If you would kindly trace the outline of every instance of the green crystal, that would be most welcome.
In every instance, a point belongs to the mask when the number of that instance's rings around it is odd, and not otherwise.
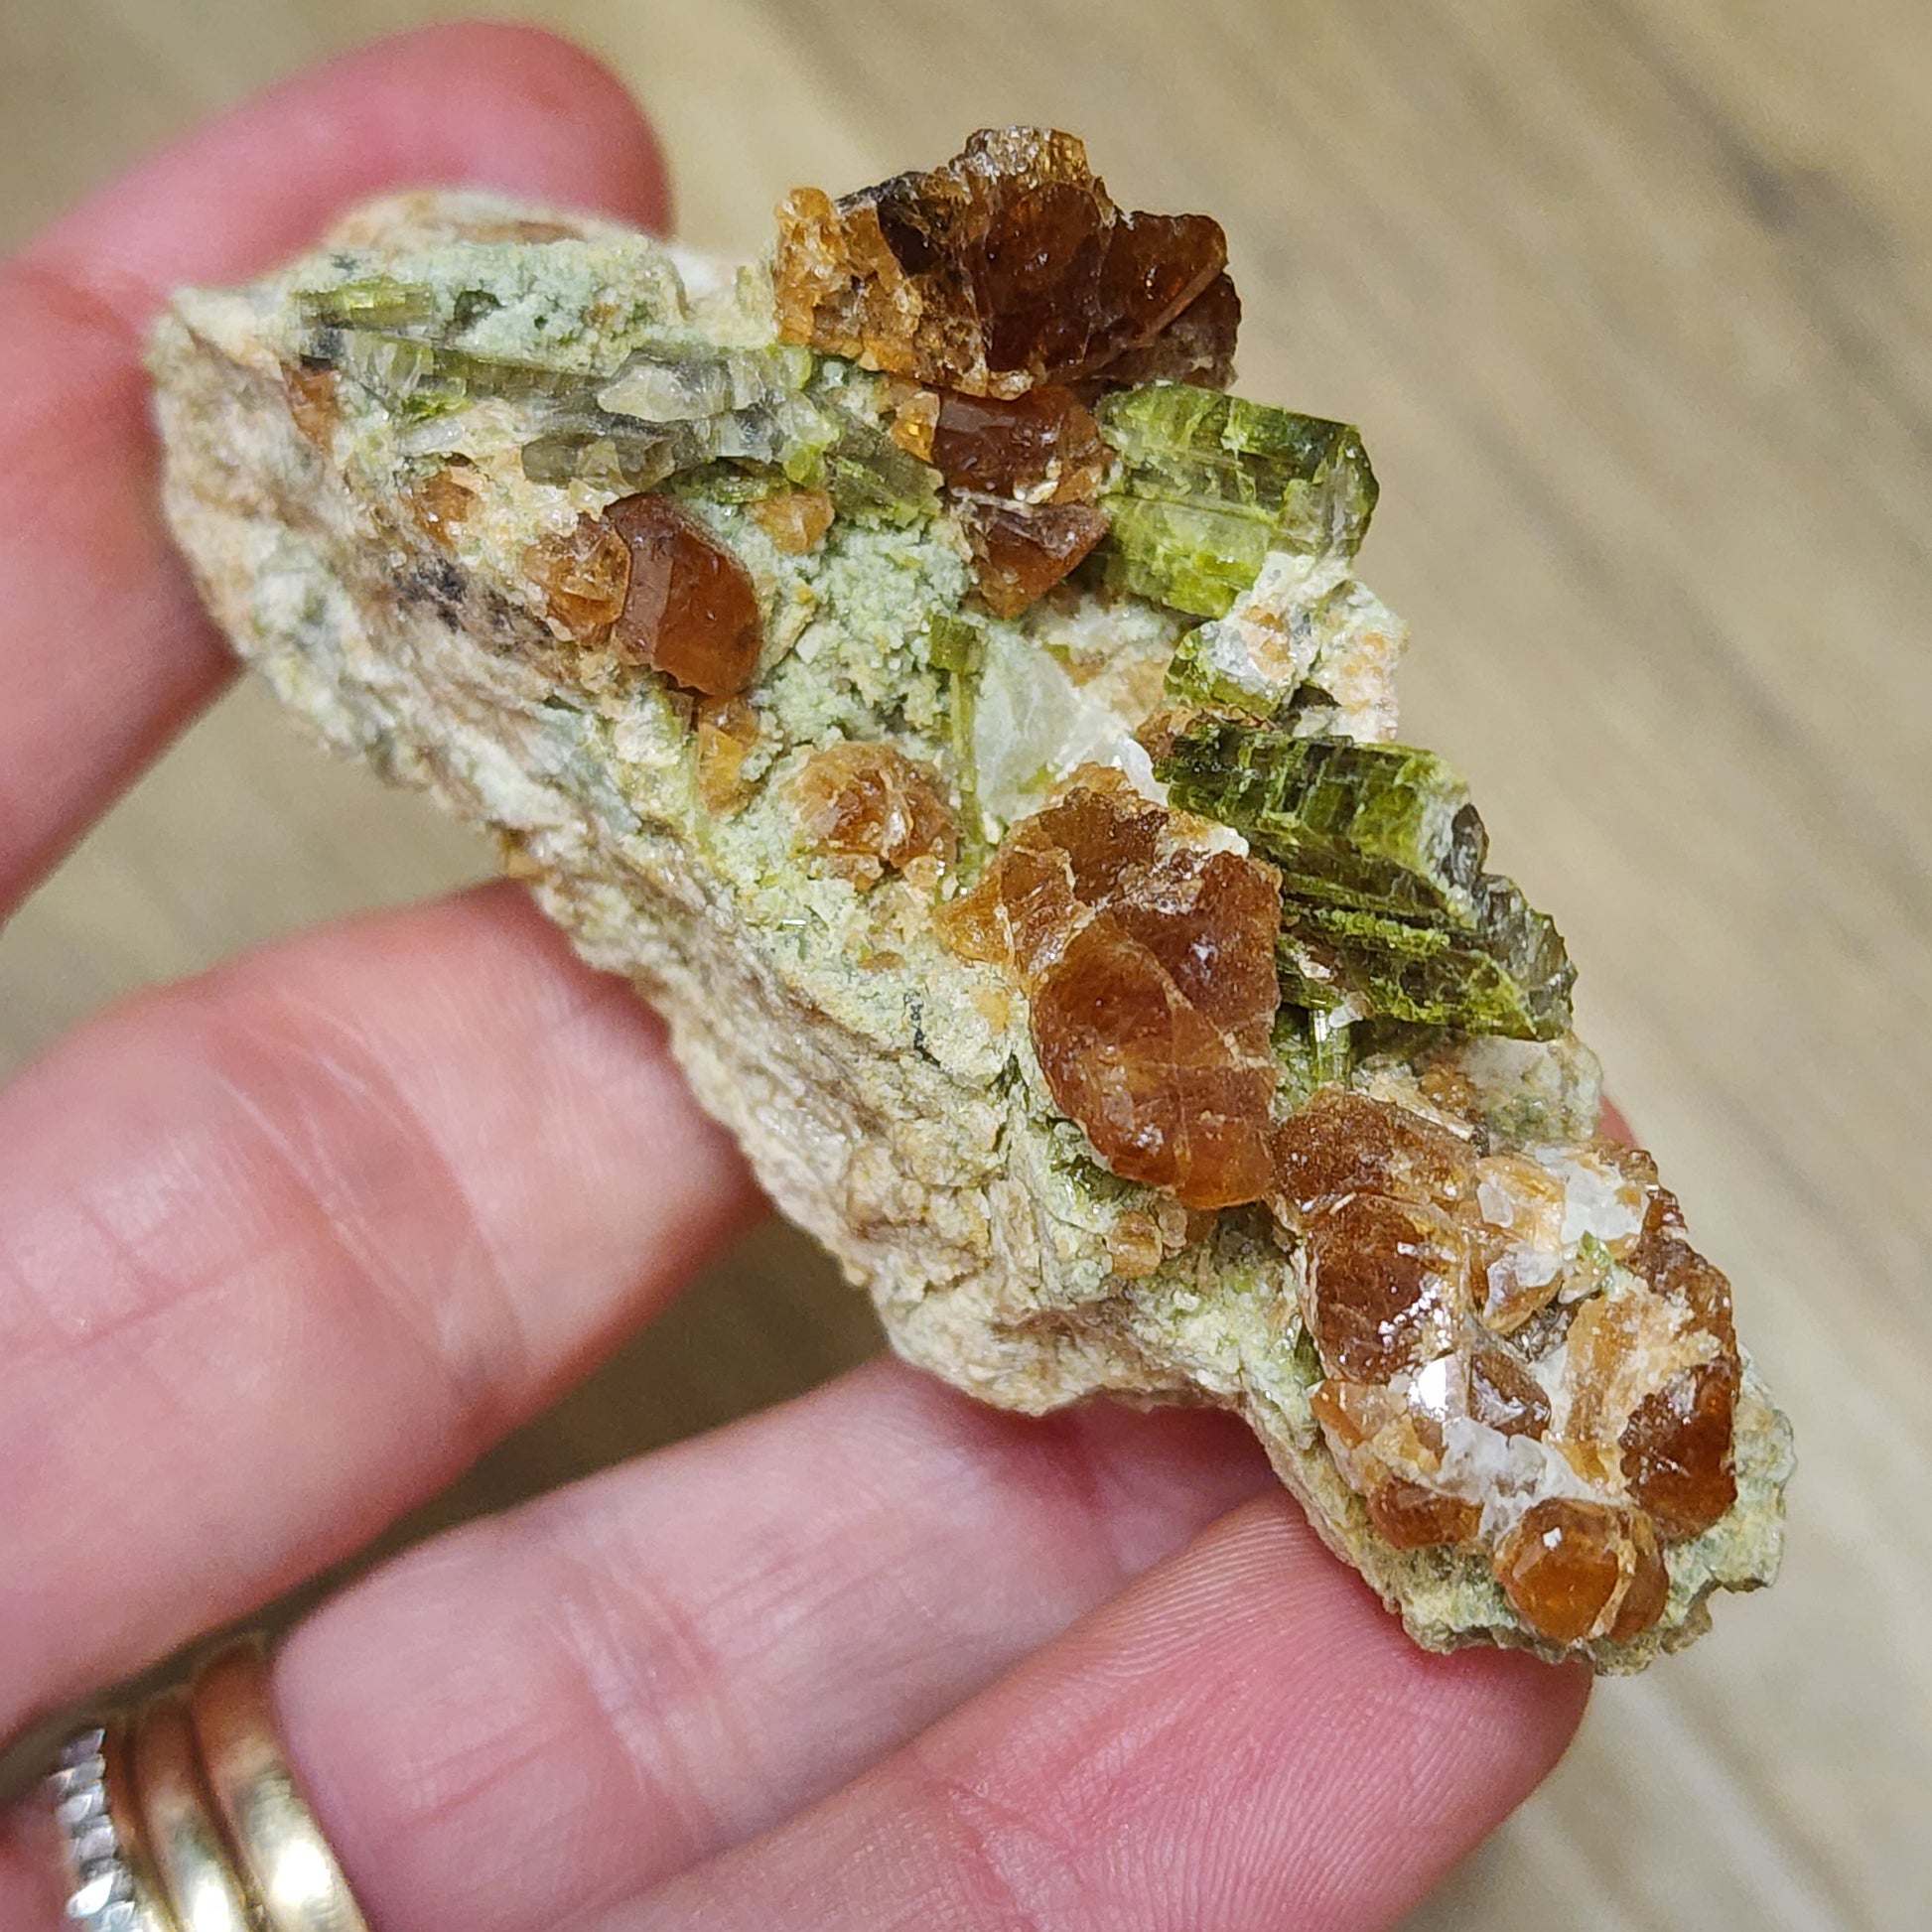
[[[375,395],[385,407],[406,423],[427,420],[475,402],[494,399],[565,402],[594,407],[594,391],[603,378],[552,364],[485,355],[392,329],[326,325],[318,329],[309,353]]]
[[[1445,915],[1466,925],[1474,919],[1473,892],[1486,852],[1486,835],[1463,782],[1443,760],[1427,751],[1327,737],[1294,737],[1280,730],[1205,716],[1189,725],[1158,771],[1177,805],[1233,826],[1286,871],[1298,896],[1404,915]]]
[[[1100,431],[1122,460],[1120,477],[1100,502],[1113,521],[1102,551],[1109,584],[1173,608],[1211,618],[1223,616],[1253,581],[1270,549],[1353,554],[1365,533],[1378,489],[1358,433],[1348,425],[1289,412],[1186,384],[1160,383],[1118,391],[1098,404]]]
[[[803,389],[814,369],[810,351],[784,345],[757,350],[723,350],[704,345],[665,344],[635,350],[597,395],[598,405],[608,413],[658,423],[697,421],[748,410]]]
[[[297,311],[306,322],[318,327],[360,327],[400,329],[432,322],[438,313],[435,296],[428,287],[384,276],[368,276],[328,289],[299,291],[294,299]]]
[[[938,509],[940,473],[910,454],[878,427],[853,419],[844,425],[835,441],[823,451],[821,476],[799,481],[815,483],[827,490],[839,514],[903,524],[931,516]]]
[[[1286,1002],[1310,1014],[1385,1019],[1520,1037],[1550,1038],[1568,1030],[1574,970],[1553,922],[1530,906],[1512,881],[1482,872],[1487,836],[1461,779],[1440,758],[1416,749],[1318,737],[1297,738],[1279,730],[1205,717],[1190,725],[1156,770],[1177,805],[1231,825],[1284,870],[1284,931],[1277,951]]]
[[[1346,1079],[1355,1062],[1350,1025],[1332,1022],[1320,1014],[1284,1004],[1273,1027],[1272,1044],[1275,1057],[1283,1072],[1286,1096],[1292,1108],[1301,1108],[1317,1087]]]
[[[1178,641],[1165,677],[1164,690],[1168,697],[1187,707],[1236,712],[1263,721],[1276,717],[1285,705],[1282,691],[1239,680],[1209,661],[1206,645],[1207,625],[1188,630]]]

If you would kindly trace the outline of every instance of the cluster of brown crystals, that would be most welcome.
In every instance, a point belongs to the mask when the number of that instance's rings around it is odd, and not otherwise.
[[[953,508],[974,554],[982,597],[997,616],[1017,617],[1089,555],[1109,526],[1095,503],[1109,456],[1087,403],[1103,388],[1162,379],[1226,384],[1240,316],[1220,226],[1207,216],[1135,213],[1117,208],[1073,136],[1026,127],[977,132],[954,160],[834,202],[819,190],[797,190],[781,207],[775,281],[780,337],[927,386],[898,398],[895,434],[944,476]]]
[[[1102,1161],[1114,1172],[1168,1190],[1189,1208],[1210,1208],[1258,1198],[1267,1187],[1269,1113],[1277,1077],[1269,1035],[1280,997],[1273,948],[1281,916],[1280,879],[1271,866],[1203,842],[1207,829],[1142,797],[1116,772],[1088,765],[1059,799],[1010,832],[977,886],[945,910],[942,934],[958,954],[1009,967],[1029,996],[1034,1043],[1054,1104],[1084,1129]]]
[[[1725,1278],[1687,1244],[1678,1207],[1642,1152],[1603,1140],[1523,1151],[1496,1149],[1479,1121],[1418,1096],[1415,1108],[1330,1085],[1279,1122],[1269,1035],[1279,1000],[1273,952],[1281,886],[1272,866],[1211,843],[1202,824],[1142,797],[1118,773],[1087,766],[1050,805],[1013,828],[978,885],[941,914],[941,936],[960,955],[1006,967],[1028,995],[1035,1051],[1055,1107],[1080,1125],[1104,1165],[1196,1210],[1264,1200],[1301,1252],[1302,1315],[1321,1368],[1312,1408],[1337,1465],[1389,1545],[1482,1553],[1524,1625],[1553,1643],[1629,1639],[1656,1622],[1668,1595],[1664,1546],[1707,1530],[1732,1503],[1731,1413],[1741,1374]],[[1121,1272],[1140,1276],[1158,1264],[1163,1244],[1136,1220]]]
[[[1662,1546],[1708,1530],[1734,1501],[1730,1418],[1740,1375],[1725,1279],[1684,1241],[1680,1213],[1646,1154],[1605,1140],[1525,1152],[1487,1152],[1481,1130],[1445,1124],[1393,1103],[1331,1086],[1275,1131],[1273,1209],[1304,1243],[1303,1314],[1323,1371],[1312,1405],[1331,1450],[1384,1539],[1400,1548],[1450,1546],[1485,1552],[1507,1598],[1530,1629],[1556,1643],[1632,1638],[1657,1620],[1669,1590]]]

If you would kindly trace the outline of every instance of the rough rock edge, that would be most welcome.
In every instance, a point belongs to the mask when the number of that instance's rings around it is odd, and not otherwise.
[[[702,1102],[736,1133],[770,1195],[872,1294],[897,1352],[984,1401],[1038,1414],[1098,1392],[1145,1404],[1206,1402],[1243,1414],[1326,1544],[1366,1577],[1422,1646],[1442,1651],[1483,1641],[1574,1659],[1519,1626],[1481,1559],[1383,1545],[1319,1441],[1293,1358],[1294,1261],[1259,1244],[1182,1318],[1172,1301],[1192,1251],[1139,1284],[1110,1281],[1106,1227],[1065,1178],[1066,1134],[1032,1119],[1012,1079],[977,1088],[825,1011],[804,976],[737,915],[729,887],[672,828],[639,820],[614,779],[576,776],[543,703],[550,639],[535,619],[498,599],[429,597],[397,571],[399,534],[355,500],[293,426],[269,349],[237,346],[231,308],[217,348],[177,312],[157,327],[152,352],[166,454],[165,505],[208,605],[237,650],[327,745],[511,841],[538,899],[592,964],[626,975],[667,1015],[674,1049]],[[1758,1587],[1775,1578],[1783,1538],[1779,1490],[1791,1467],[1789,1428],[1748,1366],[1736,1427],[1739,1500],[1713,1530],[1670,1551],[1672,1596],[1659,1624],[1632,1642],[1584,1647],[1596,1671],[1633,1672],[1704,1633],[1713,1589]],[[554,210],[433,193],[395,200],[349,217],[357,241],[407,247],[461,233],[481,214],[566,220]]]

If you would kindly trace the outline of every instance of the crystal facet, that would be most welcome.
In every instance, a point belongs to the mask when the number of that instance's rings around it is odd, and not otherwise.
[[[756,672],[762,636],[761,610],[757,591],[743,565],[709,534],[695,516],[664,496],[639,494],[614,501],[604,512],[604,522],[628,548],[628,581],[612,632],[612,643],[623,656],[657,669],[676,682],[707,696],[726,697],[744,692]]]

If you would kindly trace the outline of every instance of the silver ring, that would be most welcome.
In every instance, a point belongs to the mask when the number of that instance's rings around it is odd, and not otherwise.
[[[172,1919],[154,1896],[137,1842],[138,1822],[130,1822],[125,1762],[125,1726],[119,1720],[79,1730],[62,1747],[45,1788],[61,1833],[69,1892],[65,1911],[85,1932],[174,1932]]]

